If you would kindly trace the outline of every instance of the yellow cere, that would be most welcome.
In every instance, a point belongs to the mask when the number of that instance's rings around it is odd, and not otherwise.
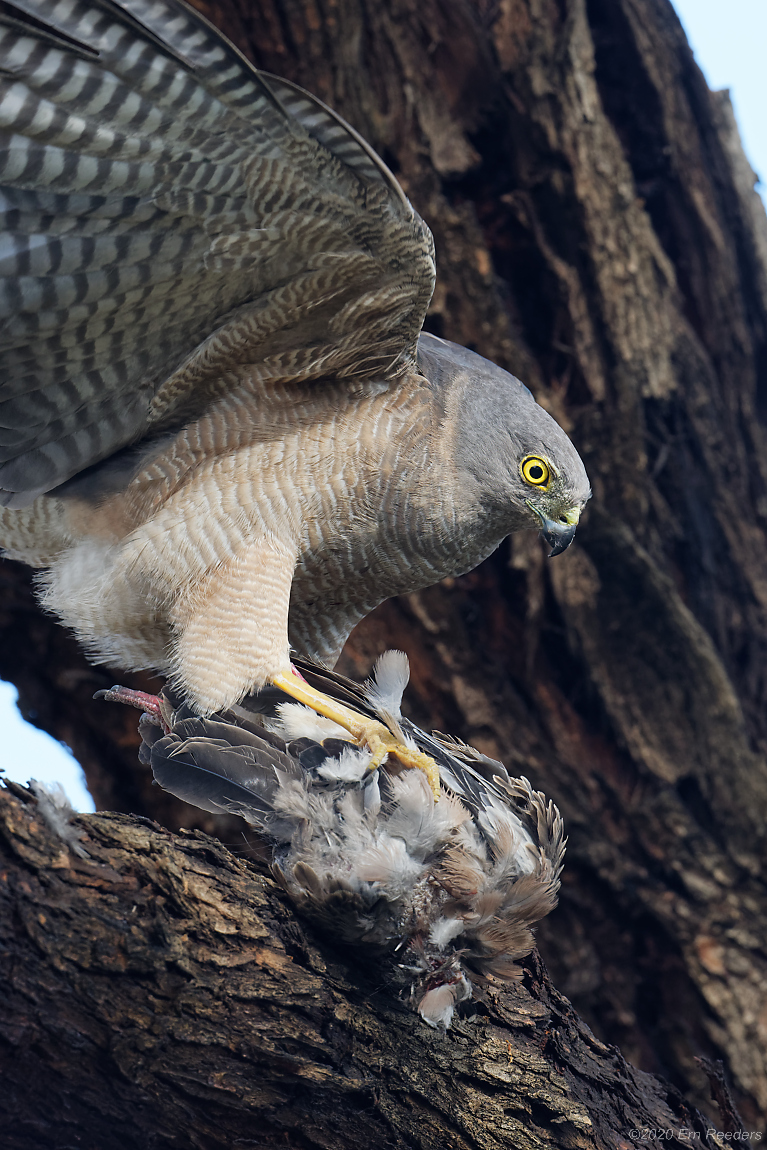
[[[520,466],[521,475],[526,482],[531,485],[536,487],[545,489],[549,485],[551,477],[551,470],[546,461],[539,457],[535,456],[529,456],[524,459]]]

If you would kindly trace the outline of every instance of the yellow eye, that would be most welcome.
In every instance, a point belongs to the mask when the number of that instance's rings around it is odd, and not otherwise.
[[[542,488],[548,487],[551,477],[551,471],[549,466],[542,458],[535,456],[529,456],[523,460],[520,466],[520,471],[523,478],[527,483],[535,487]]]

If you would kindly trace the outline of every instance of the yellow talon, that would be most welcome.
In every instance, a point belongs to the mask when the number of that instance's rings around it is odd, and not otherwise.
[[[403,767],[419,769],[424,772],[435,800],[440,800],[440,783],[438,766],[433,758],[404,744],[382,723],[356,712],[317,690],[293,673],[280,672],[271,679],[273,684],[295,699],[342,726],[360,743],[366,745],[372,753],[371,770],[378,768],[389,755]]]
[[[365,743],[373,755],[369,769],[374,769],[381,765],[387,755],[397,760],[399,764],[405,767],[419,769],[425,774],[436,802],[440,796],[440,780],[438,767],[434,759],[427,755],[398,741],[395,735],[382,724],[374,720],[368,720],[360,734],[352,732],[358,740]]]

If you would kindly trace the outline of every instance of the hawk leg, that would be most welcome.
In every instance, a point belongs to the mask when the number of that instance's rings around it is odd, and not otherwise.
[[[371,770],[379,767],[387,756],[403,766],[419,769],[424,772],[436,802],[440,796],[440,782],[437,764],[431,757],[402,743],[391,730],[382,723],[351,709],[312,687],[291,668],[290,673],[281,672],[271,677],[271,682],[297,701],[302,703],[348,730],[358,742],[367,745],[373,756],[370,765]]]
[[[255,540],[239,554],[208,573],[205,578],[186,590],[174,607],[173,626],[177,636],[174,649],[175,681],[192,703],[204,716],[223,710],[270,682],[293,698],[344,727],[360,743],[367,746],[372,753],[371,770],[379,766],[388,757],[404,766],[423,770],[436,800],[440,794],[439,773],[434,759],[404,744],[385,724],[344,706],[311,686],[293,672],[289,657],[288,634],[288,610],[296,557],[295,550],[273,537]]]
[[[224,711],[252,691],[261,689],[278,671],[289,670],[288,615],[290,593],[296,559],[295,549],[272,536],[252,541],[233,557],[208,571],[204,578],[187,587],[174,606],[171,619],[175,635],[172,653],[173,681],[201,715]]]
[[[94,699],[102,699],[108,702],[119,702],[126,705],[132,706],[150,716],[155,723],[161,727],[166,735],[171,733],[172,712],[163,697],[118,685],[97,691],[93,696]]]

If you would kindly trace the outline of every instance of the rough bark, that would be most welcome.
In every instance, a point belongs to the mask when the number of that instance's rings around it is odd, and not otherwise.
[[[700,1108],[711,1106],[700,1055],[722,1059],[747,1124],[756,1130],[767,1105],[767,897],[761,873],[767,794],[765,694],[767,634],[767,453],[764,449],[767,357],[767,227],[724,95],[707,91],[668,0],[217,0],[199,5],[260,65],[298,81],[340,110],[382,153],[435,233],[440,279],[426,326],[438,334],[468,344],[521,376],[572,435],[592,476],[594,498],[571,551],[549,564],[535,538],[519,536],[473,574],[379,609],[352,637],[340,669],[363,674],[387,645],[407,649],[413,670],[412,718],[461,736],[525,774],[562,806],[571,836],[561,908],[540,929],[540,944],[555,980],[597,1032],[644,1070],[663,1073]],[[20,683],[24,712],[70,744],[84,762],[99,806],[156,815],[171,826],[201,824],[155,797],[133,763],[132,718],[88,701],[91,691],[116,676],[93,669],[33,606],[21,571],[5,564],[2,675]]]
[[[34,801],[16,786],[16,798],[0,791],[0,944],[7,963],[0,1022],[5,1049],[0,1114],[6,1150],[81,1147],[85,1150],[250,1147],[419,1148],[587,1148],[651,1144],[650,1131],[672,1131],[671,1144],[687,1147],[694,1137],[711,1146],[727,1143],[673,1088],[627,1065],[619,1051],[598,1041],[551,985],[540,962],[528,962],[524,985],[510,989],[488,986],[471,1014],[446,1034],[426,1028],[386,984],[392,958],[366,964],[344,955],[299,927],[274,884],[200,831],[176,837],[149,821],[115,814],[80,818],[82,860],[46,827]]]

